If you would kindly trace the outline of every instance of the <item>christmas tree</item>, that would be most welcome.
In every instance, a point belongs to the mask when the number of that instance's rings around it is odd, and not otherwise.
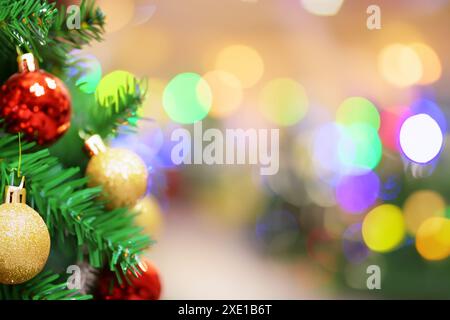
[[[0,0],[0,75],[2,86],[0,92],[0,110],[1,126],[0,149],[1,192],[7,196],[0,210],[0,299],[90,299],[98,289],[95,282],[87,280],[91,286],[71,287],[67,281],[70,275],[67,271],[71,265],[81,266],[84,281],[94,270],[106,274],[103,291],[111,288],[111,283],[116,283],[118,288],[138,282],[142,274],[147,274],[150,266],[141,255],[153,242],[134,222],[135,214],[134,205],[145,194],[148,173],[142,160],[130,151],[106,147],[108,140],[114,137],[122,127],[133,128],[138,120],[137,112],[146,94],[146,82],[124,72],[116,76],[106,90],[84,90],[86,83],[81,80],[83,65],[75,52],[93,41],[101,41],[104,29],[105,17],[94,1],[83,1],[72,11],[56,4],[40,0]],[[160,292],[158,285],[146,298],[157,298]]]

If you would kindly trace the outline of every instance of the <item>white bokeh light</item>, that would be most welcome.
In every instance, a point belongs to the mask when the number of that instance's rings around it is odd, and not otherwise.
[[[418,114],[408,118],[403,124],[400,131],[400,145],[403,152],[409,159],[417,163],[427,163],[434,159],[439,153],[443,145],[443,134],[437,122],[433,118],[426,114]]]
[[[301,0],[301,2],[305,10],[315,15],[324,16],[332,16],[337,14],[341,7],[344,1],[345,0]]]

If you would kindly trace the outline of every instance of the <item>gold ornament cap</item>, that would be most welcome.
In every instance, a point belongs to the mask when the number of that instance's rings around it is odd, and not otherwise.
[[[38,65],[32,53],[28,53],[20,55],[19,55],[17,59],[19,70],[21,72],[33,72],[37,70],[38,69]]]
[[[96,134],[88,138],[85,142],[85,146],[88,151],[90,155],[90,156],[97,155],[100,153],[105,152],[107,148],[102,139],[101,136]]]
[[[7,186],[5,189],[5,203],[21,203],[26,204],[26,190],[24,187],[25,178],[23,175],[22,178],[20,185],[16,187],[17,186]]]

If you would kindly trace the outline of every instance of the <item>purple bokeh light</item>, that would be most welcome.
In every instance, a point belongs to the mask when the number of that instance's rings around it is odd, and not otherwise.
[[[352,214],[360,214],[364,212],[375,203],[379,195],[380,189],[380,180],[376,173],[372,171],[362,175],[356,175],[346,176],[341,179],[336,188],[336,199],[341,208],[345,211]]]
[[[343,250],[344,254],[349,261],[356,264],[363,262],[367,258],[369,254],[369,250],[365,244],[362,238],[362,223],[358,223],[352,225],[347,228],[343,235]]]

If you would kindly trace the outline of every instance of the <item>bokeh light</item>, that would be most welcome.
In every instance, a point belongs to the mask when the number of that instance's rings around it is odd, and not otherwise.
[[[243,98],[243,90],[239,79],[231,73],[220,70],[215,70],[207,73],[202,77],[208,84],[212,91],[213,99],[212,107],[210,111],[210,116],[218,118],[222,118],[231,115],[239,106]]]
[[[370,171],[363,175],[347,176],[342,179],[336,188],[336,199],[342,209],[349,213],[358,214],[362,213],[370,207],[375,204],[379,194],[380,188],[380,181],[376,173]]]
[[[431,217],[424,221],[419,228],[416,235],[416,249],[422,257],[428,260],[441,260],[447,258],[450,253],[450,222],[448,219],[441,217]]]
[[[414,162],[424,164],[429,162],[438,156],[443,146],[443,134],[437,122],[433,118],[426,114],[417,114],[406,119],[400,130],[400,145],[403,152],[407,158]]]
[[[401,209],[394,205],[388,204],[383,204],[371,210],[364,219],[363,223],[362,232],[364,241],[371,250],[377,252],[387,252],[393,250],[403,241],[405,234],[405,225]]]
[[[322,16],[330,16],[334,15],[338,13],[344,1],[345,0],[301,0],[301,2],[305,10],[315,15]]]
[[[369,255],[369,251],[363,240],[362,235],[362,223],[357,223],[348,227],[343,234],[342,238],[343,244],[343,251],[347,259],[352,263],[360,263],[364,261]]]
[[[69,68],[69,78],[63,78],[73,89],[75,80],[80,90],[73,90],[74,111],[83,111],[92,89],[105,101],[117,95],[117,88],[135,77],[148,79],[147,94],[138,115],[144,118],[131,135],[128,127],[119,127],[118,136],[108,139],[108,146],[132,149],[144,160],[149,170],[148,193],[153,195],[155,213],[159,202],[170,211],[166,233],[151,250],[155,263],[169,280],[164,285],[164,297],[198,298],[207,295],[220,298],[235,294],[233,281],[246,284],[239,294],[241,298],[257,296],[264,299],[318,297],[386,298],[449,297],[450,289],[446,288],[450,249],[450,210],[446,188],[450,166],[450,151],[446,149],[449,94],[448,90],[450,46],[444,34],[450,0],[382,0],[382,30],[367,32],[368,4],[342,0],[301,0],[287,1],[240,0],[230,5],[217,5],[215,1],[199,0],[192,4],[168,0],[152,4],[147,0],[99,1],[106,14],[106,41],[81,52],[80,69]],[[191,124],[203,120],[203,133],[210,127],[225,134],[228,129],[255,130],[279,129],[279,148],[266,150],[279,165],[279,171],[271,176],[260,176],[265,146],[264,135],[258,134],[258,163],[254,165],[175,165],[171,156],[176,142],[171,139],[173,130],[184,128],[193,133]],[[186,246],[198,255],[184,268],[191,276],[186,284],[176,265],[181,253],[189,258]],[[369,265],[381,267],[382,290],[368,290]],[[101,61],[105,74],[117,69],[129,71],[106,76],[101,85],[95,57]],[[197,278],[219,279],[215,270],[226,271],[219,281],[205,281],[212,286],[196,285]],[[413,134],[406,132],[413,116],[426,118],[426,123],[411,125]],[[256,241],[266,257],[262,263],[252,241]],[[190,151],[204,151],[209,141],[203,141]],[[254,149],[251,139],[246,141],[245,156]],[[43,67],[56,72],[52,61],[45,61]],[[406,147],[400,143],[402,129],[408,143]],[[73,137],[82,144],[77,126]],[[224,153],[230,151],[224,139]],[[438,138],[428,136],[433,132],[438,133]],[[147,231],[152,236],[157,228]],[[438,263],[424,261],[445,260]],[[250,268],[239,268],[244,263]]]
[[[111,147],[128,149],[138,154],[148,167],[151,167],[156,156],[163,146],[164,140],[162,129],[156,121],[143,118],[138,120],[136,124],[139,130],[138,134],[131,132],[128,127],[124,126],[123,130],[119,127],[119,134],[115,138],[111,140],[110,145]]]
[[[337,123],[344,125],[350,125],[358,123],[363,123],[371,126],[375,129],[378,130],[380,126],[380,115],[377,109],[373,103],[367,99],[362,97],[352,97],[345,100],[339,107],[337,111],[336,118]]]
[[[163,103],[164,109],[170,118],[174,121],[181,124],[191,124],[201,120],[207,116],[212,104],[212,93],[208,84],[200,75],[193,73],[182,73],[172,79],[164,90],[163,99]]]
[[[83,92],[89,94],[94,93],[102,77],[102,68],[100,63],[94,55],[90,54],[81,54],[77,52],[73,52],[73,59],[69,63],[70,66],[67,70],[67,76],[72,79],[76,79],[75,82],[76,86]],[[75,65],[70,65],[73,63]]]
[[[165,125],[161,128],[163,137],[163,144],[160,149],[157,156],[158,164],[161,168],[168,169],[172,169],[177,168],[178,164],[175,164],[172,159],[172,150],[179,142],[171,140],[172,132],[181,128],[181,125],[174,123],[170,122]]]
[[[380,189],[380,193],[379,198],[382,200],[386,201],[390,201],[396,199],[400,193],[402,185],[401,179],[399,175],[390,175],[392,176],[387,176],[387,178],[382,181]]]
[[[410,86],[419,82],[423,75],[423,67],[419,55],[411,48],[402,44],[393,44],[384,48],[379,55],[378,62],[379,69],[381,74],[385,80],[394,85],[400,87],[405,87]]]
[[[106,32],[110,33],[118,31],[126,26],[133,18],[135,9],[135,5],[134,0],[123,0],[119,1],[103,0],[97,0],[97,5],[99,6],[106,17],[106,21],[105,28]]]
[[[151,119],[161,124],[167,123],[170,119],[164,110],[162,105],[163,97],[164,90],[167,85],[167,82],[161,79],[157,78],[149,78],[148,81],[148,88],[146,98],[141,109],[138,110],[138,116]]]
[[[318,179],[311,180],[305,181],[305,186],[306,192],[312,202],[321,207],[330,207],[336,205],[335,193],[334,188],[330,185],[323,181]]]
[[[281,126],[289,126],[297,123],[304,117],[308,109],[308,99],[304,88],[294,80],[286,78],[280,78],[272,80],[266,84],[262,90],[260,97],[261,110],[264,116],[270,121]]]
[[[412,103],[404,118],[405,120],[409,116],[423,113],[428,115],[436,121],[440,128],[443,133],[447,133],[447,117],[441,109],[439,105],[433,101],[425,98],[423,98],[414,100]]]
[[[379,131],[379,135],[381,140],[384,147],[393,151],[400,151],[399,140],[400,131],[402,124],[406,119],[408,115],[408,108],[400,106],[401,107],[394,107],[387,110],[383,110],[380,115],[381,123]]]
[[[217,179],[209,179],[202,185],[203,191],[197,195],[201,197],[202,209],[202,214],[209,219],[215,219],[230,227],[244,225],[255,221],[260,218],[264,211],[266,202],[265,195],[261,186],[256,184],[250,175],[243,175],[241,170],[231,170],[221,176]],[[241,201],[234,201],[244,193],[246,194],[246,199],[245,203]],[[239,184],[235,183],[239,179]]]
[[[116,37],[120,38],[121,45],[112,53],[108,54],[113,57],[115,61],[126,61],[126,69],[140,76],[154,75],[156,69],[168,62],[170,62],[171,52],[174,44],[170,41],[172,40],[169,33],[163,28],[153,26],[150,28],[145,25],[131,27],[132,32],[127,33],[126,36],[121,33]],[[138,43],[140,48],[150,48],[152,49],[140,50],[135,49]],[[120,64],[122,67],[123,63]]]
[[[348,126],[344,128],[344,137],[340,141],[338,146],[339,148],[339,155],[343,163],[351,167],[354,172],[364,172],[375,168],[378,164],[381,158],[382,152],[382,147],[380,139],[376,130],[371,126],[359,123]]]
[[[426,85],[431,84],[437,81],[441,76],[442,72],[442,68],[440,60],[438,56],[434,50],[429,46],[423,43],[413,43],[410,47],[416,52],[420,59],[423,67],[423,73],[421,78],[418,84]]]
[[[425,220],[434,216],[443,216],[445,212],[445,208],[446,206],[445,201],[441,195],[434,191],[430,190],[421,190],[415,192],[409,196],[404,205],[403,209],[406,227],[408,232],[414,235]]]
[[[135,15],[133,21],[133,25],[139,25],[147,23],[154,15],[155,14],[157,10],[157,6],[155,4],[149,3],[142,3],[138,2],[134,5],[136,5]]]
[[[103,77],[96,89],[96,98],[100,105],[105,106],[109,106],[109,104],[114,102],[119,99],[119,90],[127,90],[127,92],[132,92],[135,90],[134,83],[135,78],[134,75],[126,71],[118,70],[110,73]]]
[[[254,49],[248,46],[240,45],[233,45],[223,49],[219,54],[216,61],[215,69],[226,71],[236,76],[240,80],[243,87],[248,88],[256,84],[262,77],[264,70],[264,63],[259,53]]]
[[[311,156],[313,160],[313,164],[317,175],[324,180],[330,182],[330,183],[337,182],[340,177],[346,173],[348,168],[342,160],[339,154],[339,144],[344,135],[344,131],[343,127],[334,123],[326,123],[318,128],[315,132],[312,145]]]

